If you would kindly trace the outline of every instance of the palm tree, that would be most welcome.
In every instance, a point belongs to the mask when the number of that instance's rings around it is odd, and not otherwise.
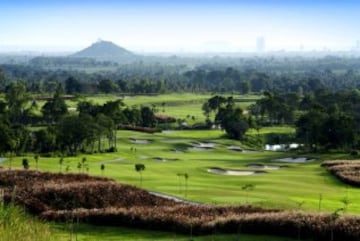
[[[36,164],[36,170],[38,170],[38,165],[39,155],[35,155],[34,157]]]
[[[104,175],[105,165],[103,162],[100,167],[102,173],[102,177]]]
[[[60,170],[59,168],[61,174],[62,170],[62,167],[64,160],[62,156],[59,160],[59,166]]]
[[[140,177],[140,186],[142,186],[142,171],[146,170],[145,169],[145,165],[143,164],[135,164],[135,170],[139,173]]]
[[[254,184],[246,184],[242,186],[242,191],[243,189],[246,193],[246,202],[248,202],[249,191],[250,191],[254,190],[255,186]]]
[[[22,161],[23,168],[27,170],[28,168],[29,170],[29,163],[27,158],[24,158]]]

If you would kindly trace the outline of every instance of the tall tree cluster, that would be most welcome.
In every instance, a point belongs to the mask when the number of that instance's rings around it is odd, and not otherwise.
[[[5,101],[0,101],[0,156],[7,153],[18,154],[29,151],[39,153],[60,152],[64,155],[74,155],[80,152],[92,152],[115,151],[117,147],[116,138],[116,131],[119,124],[124,124],[148,127],[154,127],[156,124],[153,108],[145,106],[138,107],[126,107],[121,100],[109,101],[101,105],[86,101],[78,102],[78,112],[69,112],[63,96],[63,90],[60,84],[58,85],[52,98],[49,98],[41,108],[40,111],[37,103],[27,91],[23,83],[19,82],[15,82],[6,87]],[[39,129],[28,128],[34,125],[41,127]]]
[[[299,142],[305,144],[308,149],[315,151],[322,149],[340,149],[347,150],[360,148],[360,91],[356,90],[352,90],[330,91],[326,89],[318,89],[318,90],[307,94],[303,96],[293,93],[280,94],[265,92],[263,97],[254,104],[248,108],[251,115],[262,125],[277,125],[282,124],[295,125],[296,129],[296,136]]]
[[[204,103],[202,107],[204,114],[207,118],[207,123],[213,123],[223,129],[228,134],[229,138],[241,140],[246,132],[248,130],[249,126],[245,117],[243,114],[243,110],[235,105],[233,97],[225,97],[216,95],[216,96],[211,97],[208,101]],[[210,113],[212,112],[216,115],[213,121],[210,120]]]

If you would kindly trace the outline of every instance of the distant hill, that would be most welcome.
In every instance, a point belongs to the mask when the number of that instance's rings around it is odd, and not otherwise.
[[[80,58],[92,58],[99,61],[126,62],[135,60],[140,57],[130,51],[115,44],[109,41],[105,41],[101,40],[82,50],[76,53],[69,56],[69,57]]]

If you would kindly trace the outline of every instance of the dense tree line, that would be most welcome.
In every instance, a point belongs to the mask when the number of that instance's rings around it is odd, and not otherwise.
[[[116,131],[119,124],[123,124],[147,127],[153,127],[157,124],[154,114],[154,109],[147,106],[135,107],[128,107],[123,104],[121,100],[109,101],[101,105],[91,103],[93,102],[83,101],[78,103],[78,112],[74,113],[69,113],[67,105],[62,97],[63,93],[63,88],[59,85],[51,99],[47,100],[45,104],[40,108],[27,91],[24,84],[14,82],[5,88],[5,101],[0,101],[0,156],[7,153],[19,155],[24,152],[46,153],[55,152],[59,152],[63,155],[74,155],[79,152],[92,152],[115,151],[117,147],[116,138]],[[30,127],[35,125],[42,127],[34,129]]]
[[[259,100],[253,105],[249,107],[249,113],[262,125],[287,124],[296,126],[296,135],[299,142],[305,144],[307,148],[313,151],[320,149],[339,149],[348,150],[360,148],[360,91],[356,90],[351,90],[331,91],[324,89],[318,89],[317,91],[301,96],[295,93],[277,94],[265,92],[264,97]]]
[[[58,84],[62,84],[67,94],[84,93],[131,93],[138,94],[170,92],[213,92],[260,93],[264,91],[275,92],[296,92],[301,95],[325,87],[333,91],[350,88],[358,88],[360,84],[360,60],[357,58],[328,56],[321,58],[289,57],[243,58],[214,58],[190,60],[185,58],[181,61],[171,62],[172,58],[167,58],[169,62],[138,61],[130,64],[113,64],[105,62],[99,62],[89,59],[72,59],[68,64],[66,58],[55,58],[51,60],[55,65],[48,67],[47,62],[49,58],[35,58],[27,64],[17,65],[11,64],[1,65],[0,79],[1,83],[0,91],[4,91],[4,87],[12,81],[23,81],[28,91],[38,93],[53,93]]]
[[[229,138],[241,140],[249,127],[248,123],[245,117],[241,108],[235,106],[235,103],[233,97],[229,97],[225,98],[226,97],[216,95],[216,96],[211,97],[208,101],[203,104],[202,108],[203,112],[207,119],[206,120],[209,127],[214,124],[225,130]],[[216,114],[214,120],[210,120],[210,113],[212,112]]]

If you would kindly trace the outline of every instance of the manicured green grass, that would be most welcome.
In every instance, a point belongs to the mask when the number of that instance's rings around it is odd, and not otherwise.
[[[159,114],[166,115],[185,120],[189,124],[204,123],[205,117],[202,111],[202,105],[207,100],[213,96],[209,94],[176,93],[172,94],[151,95],[124,96],[126,97],[124,99],[122,95],[100,95],[80,97],[77,101],[68,101],[66,102],[69,107],[76,107],[79,100],[80,101],[86,100],[98,104],[103,104],[108,101],[113,101],[117,99],[122,99],[127,106],[132,106],[149,105],[154,106]],[[248,106],[256,101],[260,97],[255,95],[234,95],[234,99],[239,100],[236,104],[244,110]],[[224,96],[230,96],[229,94]]]
[[[143,230],[118,227],[104,227],[82,224],[78,226],[69,224],[62,225],[56,224],[54,229],[59,240],[67,240],[71,237],[75,240],[82,241],[113,241],[117,240],[126,241],[175,241],[187,241],[191,240],[196,241],[207,241],[211,240],[216,241],[239,241],[237,240],[246,241],[292,241],[294,240],[289,238],[255,235],[249,235],[240,233],[238,234],[216,234],[205,236],[190,236],[190,230],[188,235],[179,234],[164,232]],[[76,231],[71,236],[71,230]]]
[[[149,134],[127,131],[118,131],[118,153],[100,153],[86,156],[90,175],[102,175],[100,168],[101,163],[105,163],[104,175],[125,183],[140,186],[139,175],[134,168],[134,163],[142,163],[147,167],[143,173],[143,182],[141,187],[152,191],[161,192],[185,198],[185,180],[178,177],[177,173],[188,173],[189,178],[186,198],[193,201],[215,204],[251,204],[266,207],[301,209],[317,211],[319,207],[319,198],[322,194],[321,211],[331,212],[343,206],[342,200],[345,196],[352,202],[348,208],[348,213],[360,213],[360,189],[351,187],[341,183],[320,166],[321,160],[304,164],[285,164],[289,167],[278,170],[267,170],[266,174],[246,176],[228,176],[209,173],[207,168],[214,167],[248,170],[247,164],[256,163],[274,164],[273,160],[280,157],[296,156],[296,153],[252,151],[246,152],[238,152],[227,149],[229,145],[241,146],[240,142],[221,138],[224,133],[218,129],[209,131],[172,131],[163,133]],[[59,171],[59,157],[49,158],[40,157],[39,166],[40,170]],[[65,158],[62,170],[69,164],[71,172],[78,172],[77,165],[85,155],[78,156]],[[196,141],[217,143],[213,150],[191,150],[191,145]],[[318,159],[336,158],[346,158],[346,155],[338,154],[312,155]],[[130,142],[130,138],[151,140],[149,144],[134,144]],[[254,184],[255,188],[251,191],[245,191],[241,188],[247,184]],[[20,167],[22,157],[16,157],[13,162]],[[165,162],[153,160],[157,157],[165,159],[178,159]],[[31,168],[35,166],[34,159],[29,157]],[[174,153],[173,149],[181,150],[185,153]],[[268,132],[269,128],[262,130]]]

